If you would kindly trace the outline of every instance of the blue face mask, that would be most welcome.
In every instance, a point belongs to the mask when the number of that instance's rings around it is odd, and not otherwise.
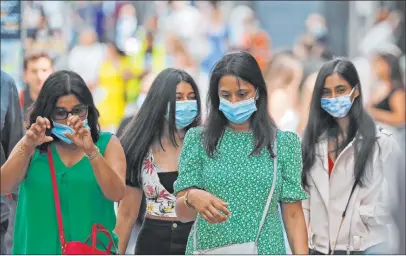
[[[340,96],[342,97],[330,98],[321,98],[321,107],[328,113],[332,116],[336,118],[341,118],[346,116],[350,110],[352,106],[354,100],[355,99],[351,100],[351,96],[355,88],[354,86],[354,88],[348,95]]]
[[[232,103],[220,97],[220,103],[219,110],[222,111],[226,118],[231,122],[237,124],[241,124],[247,121],[251,116],[257,109],[255,103],[255,99],[256,97],[246,100],[235,103]]]
[[[312,31],[310,31],[315,37],[319,38],[325,36],[328,32],[327,28],[325,26],[321,24],[319,24],[315,25],[317,24],[313,25],[310,29]]]
[[[72,128],[69,126],[55,122],[54,120],[53,123],[53,129],[52,127],[51,133],[61,140],[62,141],[68,144],[72,144],[72,141],[64,134],[67,133],[68,133],[72,135],[75,133],[73,128]],[[90,130],[87,119],[83,121],[83,122],[86,128]]]
[[[198,108],[197,101],[195,100],[188,100],[186,101],[176,101],[176,108],[175,112],[176,126],[177,129],[182,129],[190,125],[195,119],[198,113]],[[168,121],[169,119],[170,106],[168,104],[168,109],[165,117]]]

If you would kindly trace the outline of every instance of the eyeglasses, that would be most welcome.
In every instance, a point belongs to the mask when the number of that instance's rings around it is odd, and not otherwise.
[[[70,114],[77,116],[81,118],[87,117],[86,116],[88,112],[88,106],[77,106],[72,109],[72,111],[67,111],[66,109],[62,108],[56,108],[53,113],[52,116],[54,120],[65,120],[68,116]]]

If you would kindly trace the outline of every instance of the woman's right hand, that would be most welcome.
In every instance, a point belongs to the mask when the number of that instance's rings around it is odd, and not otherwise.
[[[200,189],[192,189],[188,195],[188,201],[191,206],[207,221],[212,224],[221,223],[226,222],[231,215],[230,211],[226,208],[229,204],[216,197],[212,194]]]
[[[25,146],[31,149],[33,149],[41,144],[53,141],[53,137],[45,135],[46,129],[50,129],[51,127],[50,121],[46,118],[45,118],[38,116],[35,123],[32,124],[26,134],[24,138],[24,142]]]

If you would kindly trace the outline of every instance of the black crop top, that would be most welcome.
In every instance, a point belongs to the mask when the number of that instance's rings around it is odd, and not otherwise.
[[[398,91],[396,90],[401,90],[398,88],[393,88],[384,99],[379,102],[380,103],[375,104],[375,108],[387,111],[391,111],[392,110],[390,106],[390,100],[394,92]]]
[[[173,194],[174,192],[174,183],[176,180],[178,176],[178,172],[161,172],[157,174],[160,180],[160,182],[169,193]]]

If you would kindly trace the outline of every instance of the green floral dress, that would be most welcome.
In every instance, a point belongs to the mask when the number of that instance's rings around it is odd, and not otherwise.
[[[228,208],[231,212],[231,216],[227,222],[213,225],[205,221],[199,216],[198,227],[198,250],[204,250],[237,243],[251,242],[255,240],[265,204],[271,188],[273,177],[273,162],[267,150],[262,150],[259,155],[249,156],[253,148],[253,135],[249,132],[237,132],[230,129],[226,130],[220,142],[214,159],[208,157],[201,143],[201,128],[190,129],[185,138],[183,148],[179,162],[179,175],[175,185],[175,193],[191,187],[199,187],[215,195],[229,204]],[[301,177],[302,165],[300,140],[294,133],[277,131],[277,147],[278,157],[277,180],[272,202],[258,242],[259,254],[286,254],[283,233],[283,228],[278,208],[278,202],[287,203],[300,201],[309,198],[301,186]],[[193,254],[193,232],[190,233],[186,253]]]

